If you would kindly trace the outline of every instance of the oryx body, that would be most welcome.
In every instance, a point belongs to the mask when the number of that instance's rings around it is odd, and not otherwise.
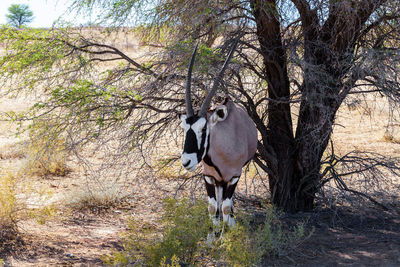
[[[240,177],[244,165],[254,156],[257,146],[257,132],[254,124],[243,107],[235,103],[231,100],[227,99],[224,104],[220,105],[212,112],[208,113],[209,137],[209,144],[208,151],[202,162],[204,175],[212,177],[218,181],[228,183],[235,177]]]
[[[182,125],[185,130],[185,139],[184,150],[181,157],[182,165],[189,170],[194,170],[198,163],[202,162],[203,170],[203,175],[207,191],[209,203],[209,213],[213,218],[215,224],[218,224],[220,217],[231,226],[235,224],[232,214],[233,210],[233,206],[232,197],[244,165],[254,156],[257,148],[257,131],[255,126],[245,109],[228,98],[213,110],[208,111],[212,96],[214,95],[218,84],[237,44],[235,42],[224,65],[217,77],[212,88],[204,101],[200,111],[195,115],[193,111],[190,100],[190,78],[197,46],[193,53],[189,68],[186,95],[186,102],[187,114],[182,116]]]

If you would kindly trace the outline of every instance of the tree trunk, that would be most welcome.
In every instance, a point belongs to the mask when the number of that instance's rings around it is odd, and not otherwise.
[[[268,114],[267,133],[263,134],[262,138],[263,144],[272,147],[273,151],[276,156],[276,163],[266,160],[268,167],[272,170],[269,176],[269,181],[272,203],[281,208],[288,211],[293,211],[302,210],[304,206],[311,206],[307,203],[299,203],[305,200],[297,197],[295,193],[299,178],[296,174],[295,161],[296,151],[289,100],[290,95],[289,82],[287,71],[285,50],[283,49],[280,31],[280,23],[277,17],[276,4],[275,0],[261,1],[255,0],[251,2],[257,25],[257,34],[263,57],[263,62],[265,67],[264,74],[267,79],[268,87],[267,89],[270,100],[268,107]]]
[[[290,96],[290,88],[287,70],[287,59],[283,45],[280,21],[276,4],[277,0],[252,0],[251,5],[257,28],[257,35],[263,59],[264,69],[264,75],[268,85],[267,92],[269,97],[267,130],[259,129],[262,135],[262,144],[269,150],[273,150],[274,159],[261,155],[266,162],[269,169],[269,180],[272,203],[285,210],[293,212],[313,209],[315,195],[321,180],[320,167],[323,154],[328,144],[331,135],[334,119],[343,97],[338,96],[343,88],[343,79],[348,73],[352,64],[356,41],[363,25],[374,11],[385,0],[366,0],[366,5],[350,6],[348,1],[340,1],[333,3],[329,10],[329,15],[322,27],[318,23],[318,15],[310,6],[308,1],[302,0],[292,0],[300,14],[304,43],[304,55],[303,82],[301,86],[301,101],[296,132],[294,137],[289,100]]]
[[[320,178],[320,162],[324,151],[328,143],[333,124],[334,112],[330,109],[325,110],[324,105],[331,101],[329,96],[325,96],[314,83],[310,76],[310,83],[305,83],[306,88],[303,93],[303,99],[300,110],[298,125],[296,132],[296,138],[294,137],[290,106],[289,102],[290,92],[286,57],[281,38],[280,22],[276,16],[277,12],[275,0],[260,1],[252,0],[252,6],[257,26],[257,34],[261,49],[265,68],[264,72],[268,85],[268,94],[269,98],[267,131],[262,137],[263,144],[272,148],[276,157],[276,163],[266,159],[267,164],[271,171],[269,175],[269,181],[272,203],[286,211],[292,212],[312,210],[314,206],[314,200]]]

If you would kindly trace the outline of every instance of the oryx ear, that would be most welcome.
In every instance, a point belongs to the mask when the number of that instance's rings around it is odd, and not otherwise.
[[[186,120],[187,116],[186,114],[180,114],[179,117],[181,120],[181,127],[185,129],[186,130],[191,127],[187,124]]]
[[[213,113],[210,118],[212,125],[214,125],[218,122],[223,121],[227,118],[228,114],[227,107],[224,105],[220,105],[222,106],[218,106]]]

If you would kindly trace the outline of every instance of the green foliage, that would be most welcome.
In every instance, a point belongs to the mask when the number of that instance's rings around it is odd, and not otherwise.
[[[163,258],[160,263],[160,267],[180,267],[179,261],[177,257],[175,256],[177,255],[173,255],[171,259],[171,262],[170,263],[166,263],[166,257],[163,257]]]
[[[295,226],[289,227],[283,225],[280,218],[283,214],[270,205],[265,208],[265,219],[261,224],[255,225],[251,221],[251,216],[241,213],[236,218],[238,221],[236,228],[230,230],[223,234],[222,238],[214,244],[214,249],[218,254],[223,262],[227,263],[231,266],[257,266],[261,265],[265,259],[280,257],[286,255],[312,234],[312,231],[306,234],[305,225],[304,221]]]
[[[126,21],[130,21],[134,20],[139,21],[145,21],[148,17],[148,8],[153,5],[146,1],[136,0],[110,0],[106,1],[100,0],[74,0],[73,3],[72,8],[79,12],[87,12],[89,13],[93,10],[98,10],[99,8],[103,10],[101,16],[97,17],[96,22],[101,23],[109,23],[114,24],[117,26]],[[132,10],[136,10],[134,16],[132,16]]]
[[[163,217],[163,221],[165,224],[165,231],[162,240],[149,249],[150,265],[154,266],[160,263],[165,256],[168,261],[175,255],[182,263],[193,264],[198,252],[201,247],[199,243],[207,234],[212,225],[210,220],[206,211],[206,204],[200,200],[193,203],[188,199],[184,199],[179,202],[173,199],[166,199],[165,212]]]
[[[262,224],[258,226],[254,233],[254,248],[258,259],[267,256],[281,256],[285,255],[290,251],[301,243],[304,239],[309,237],[312,233],[312,231],[306,235],[305,226],[305,222],[299,223],[298,225],[290,227],[284,227],[279,219],[283,214],[271,206],[266,208],[266,215],[265,220]]]
[[[196,72],[205,74],[209,73],[210,66],[215,65],[215,62],[221,62],[225,59],[221,52],[219,48],[211,48],[204,44],[200,44],[197,53],[195,63],[195,68]],[[181,54],[183,53],[187,55],[185,58],[188,61],[184,61],[179,64],[179,68],[183,71],[187,71],[187,67],[189,63],[190,57],[192,53],[196,43],[192,40],[184,40],[171,45],[168,49],[176,51],[177,54]]]
[[[230,230],[223,234],[222,238],[215,243],[216,250],[222,259],[231,266],[252,266],[257,259],[254,257],[258,256],[253,252],[254,246],[251,237],[252,234],[248,227],[241,224],[237,224],[236,228]]]
[[[282,214],[272,207],[267,207],[264,222],[257,225],[252,222],[250,215],[240,214],[237,217],[238,222],[235,228],[230,229],[225,226],[218,230],[223,230],[220,238],[210,243],[206,241],[207,234],[211,233],[213,226],[206,212],[206,203],[200,200],[193,203],[187,199],[179,200],[167,199],[162,219],[163,227],[161,234],[153,227],[147,224],[141,225],[132,219],[128,222],[128,230],[122,241],[123,251],[115,251],[110,255],[103,258],[104,262],[109,265],[119,265],[126,266],[130,264],[149,266],[159,266],[204,265],[204,261],[231,266],[259,266],[266,258],[277,257],[287,254],[311,234],[306,234],[304,222],[292,227],[284,227],[279,219]]]
[[[18,30],[7,27],[0,28],[0,42],[4,45],[5,51],[0,59],[0,74],[9,78],[19,75],[23,81],[22,85],[31,89],[38,83],[49,77],[46,74],[50,72],[57,73],[56,69],[61,66],[55,63],[63,63],[63,67],[65,71],[70,71],[69,67],[78,65],[77,57],[67,61],[64,57],[69,50],[65,39],[66,37],[63,29],[30,29]],[[67,37],[69,42],[74,42],[73,33]],[[14,84],[13,88],[16,89]]]
[[[9,24],[17,28],[20,28],[25,25],[33,21],[34,18],[33,13],[29,8],[29,6],[24,4],[12,4],[8,9],[9,14],[6,15],[7,21]]]
[[[124,265],[141,262],[143,265],[152,266],[179,266],[178,262],[184,264],[194,264],[199,253],[204,249],[205,243],[205,238],[212,225],[208,215],[205,202],[201,201],[192,202],[188,199],[184,199],[179,201],[172,199],[165,199],[165,210],[162,219],[164,226],[161,237],[156,232],[153,228],[146,224],[140,227],[138,222],[131,219],[128,223],[128,231],[123,240],[124,251],[115,252],[110,256],[104,258],[105,263],[111,265],[119,264]]]
[[[132,263],[144,265],[145,257],[145,252],[150,244],[152,239],[154,235],[154,229],[148,224],[141,225],[131,217],[128,221],[127,226],[127,232],[123,236],[122,243],[123,250],[119,251],[113,251],[111,255],[106,255],[102,257],[104,263],[110,266],[114,266],[118,265],[123,266],[127,266]]]

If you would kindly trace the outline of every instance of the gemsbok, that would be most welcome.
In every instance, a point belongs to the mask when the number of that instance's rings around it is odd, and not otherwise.
[[[185,133],[184,149],[181,157],[181,161],[184,168],[193,171],[200,162],[202,162],[203,172],[208,198],[208,211],[215,225],[218,225],[221,219],[230,226],[235,226],[235,221],[233,217],[233,204],[232,197],[241,174],[243,166],[254,157],[257,147],[257,131],[255,125],[244,108],[228,98],[223,103],[219,105],[212,111],[208,111],[212,98],[216,92],[218,86],[225,70],[236,48],[237,41],[235,41],[226,59],[222,68],[216,77],[212,86],[202,104],[199,112],[195,114],[191,102],[191,75],[197,49],[197,44],[194,50],[190,61],[186,84],[186,115],[181,116],[182,123]]]

